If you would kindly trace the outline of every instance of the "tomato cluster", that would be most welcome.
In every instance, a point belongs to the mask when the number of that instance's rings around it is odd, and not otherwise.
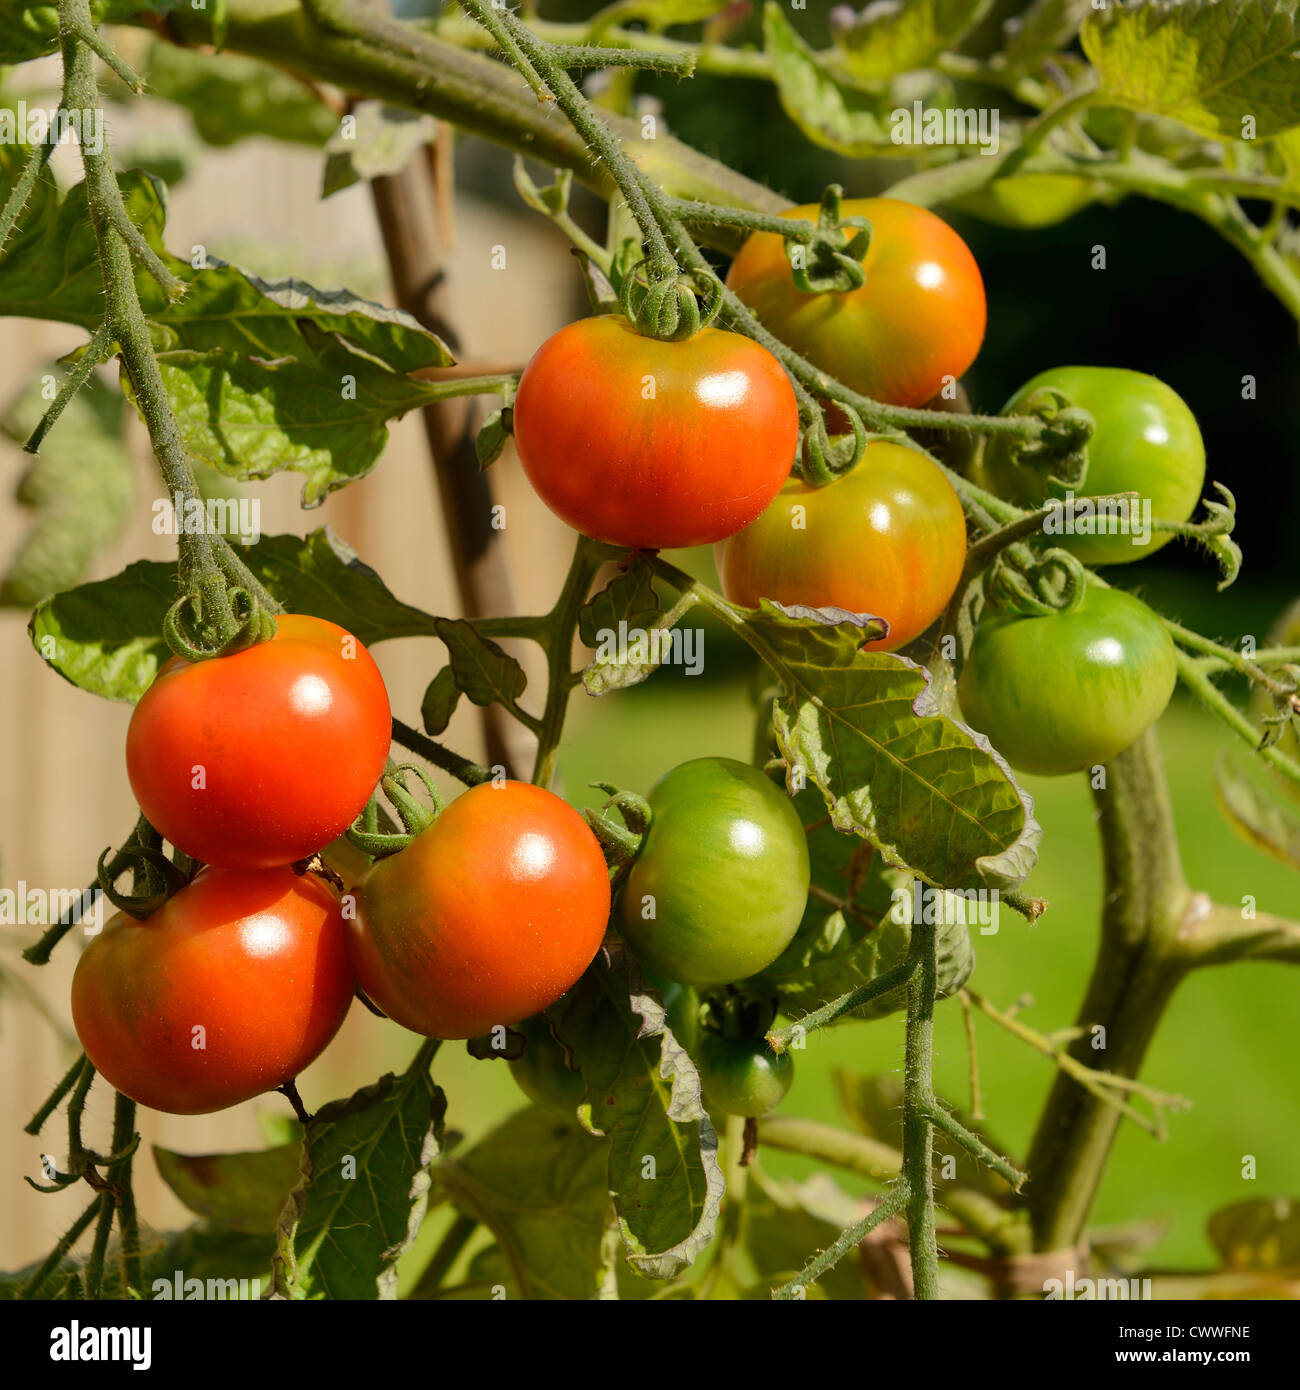
[[[287,1082],[319,1055],[343,1023],[355,990],[340,902],[323,881],[290,868],[337,837],[363,809],[385,767],[392,719],[387,693],[375,662],[355,637],[330,622],[302,615],[283,615],[272,639],[234,654],[199,662],[169,659],[135,709],[127,732],[127,775],[146,818],[165,839],[207,867],[142,921],[120,913],[90,942],[78,963],[72,987],[73,1022],[90,1062],[122,1093],[155,1109],[188,1114],[222,1109]]]

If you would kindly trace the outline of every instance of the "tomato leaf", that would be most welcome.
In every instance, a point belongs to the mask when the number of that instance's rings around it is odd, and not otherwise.
[[[474,1258],[464,1290],[437,1291],[435,1297],[492,1297],[492,1285],[501,1286],[511,1298],[547,1300],[588,1300],[600,1295],[607,1265],[602,1249],[609,1220],[608,1143],[588,1133],[571,1120],[535,1105],[513,1115],[467,1152],[441,1162],[434,1173],[457,1209],[483,1222],[494,1234],[498,1245]],[[622,1285],[639,1284],[641,1296],[654,1288],[622,1270]]]
[[[484,706],[498,703],[513,709],[526,686],[527,679],[521,664],[495,642],[482,636],[470,621],[440,618],[436,620],[436,632],[448,648],[453,676],[457,686],[475,705]]]
[[[863,631],[859,621],[836,610],[786,610],[764,599],[761,611],[751,615],[742,632],[785,686],[772,711],[778,746],[788,765],[788,786],[797,766],[821,792],[834,827],[867,838],[892,866],[908,869],[927,882],[946,888],[1008,888],[1024,880],[1034,865],[1041,833],[1029,800],[985,738],[937,711],[925,669],[896,654],[862,651]]]
[[[28,609],[55,592],[80,582],[94,558],[122,535],[136,493],[134,467],[122,438],[123,407],[120,395],[94,375],[71,401],[17,486],[16,497],[32,514],[31,524],[0,581],[0,603]],[[32,382],[8,408],[0,427],[14,443],[23,445],[52,401],[47,388],[63,381],[63,374],[52,369],[43,377]]]
[[[849,1196],[825,1172],[800,1185],[789,1178],[778,1182],[754,1168],[745,1187],[745,1245],[764,1284],[766,1293],[792,1279],[807,1263],[810,1253],[830,1247],[845,1228],[859,1221],[864,1213],[859,1201]],[[834,1300],[861,1300],[869,1296],[859,1260],[843,1260],[827,1271],[804,1295],[818,1288]]]
[[[591,597],[579,614],[579,633],[583,644],[594,648],[600,645],[604,634],[617,633],[620,623],[626,623],[628,628],[647,628],[655,623],[661,611],[659,600],[653,584],[652,570],[640,554],[634,556],[611,579],[607,585]]]
[[[389,1074],[347,1099],[323,1107],[307,1128],[300,1156],[300,1178],[281,1211],[272,1266],[272,1290],[279,1296],[297,1299],[330,1298],[393,1299],[396,1295],[396,1262],[415,1237],[427,1208],[432,1166],[440,1150],[446,1097],[430,1078],[426,1066],[417,1064],[397,1078]]]
[[[226,51],[219,54],[200,53],[162,40],[152,41],[143,74],[150,97],[164,99],[188,111],[198,135],[209,145],[223,148],[255,135],[320,148],[337,128],[338,119],[313,88],[288,72],[259,60]]]
[[[926,67],[983,19],[993,0],[878,0],[864,8],[851,25],[833,31],[842,66],[849,76],[863,82],[881,82],[903,72]]]
[[[433,140],[437,132],[437,122],[433,117],[372,100],[358,103],[335,131],[327,143],[321,197],[325,198],[360,181],[401,172],[421,148]]]
[[[817,891],[810,894],[797,934],[779,957],[752,982],[754,988],[780,995],[782,1013],[794,1020],[901,964],[909,948],[913,895],[911,878],[901,871],[888,868],[865,840],[837,831],[827,818],[821,796],[813,788],[797,795],[795,803],[807,827],[812,883]],[[967,983],[975,964],[968,916],[955,910],[943,913],[936,929],[939,998],[947,997]],[[879,1019],[906,1008],[906,988],[902,986],[846,1014],[844,1018]],[[944,895],[945,905],[957,903]]]
[[[842,83],[792,27],[775,0],[769,0],[764,11],[764,41],[781,105],[794,124],[815,144],[854,157],[910,154],[908,146],[893,143],[889,126],[890,111],[898,104],[892,97],[867,93]]]
[[[1021,71],[1037,66],[1042,59],[1069,47],[1085,18],[1092,8],[1091,0],[1035,0],[1020,14],[1004,21],[1005,46],[997,61],[1011,71]]]
[[[1291,868],[1300,870],[1300,789],[1249,751],[1233,749],[1221,756],[1216,767],[1215,784],[1216,801],[1224,817],[1241,838]]]
[[[55,52],[58,47],[58,5],[50,0],[9,0],[0,11],[0,64],[15,64]],[[91,0],[91,12],[94,23],[115,23],[142,12],[162,15],[176,7],[180,0]]]
[[[607,1189],[612,1192],[628,1264],[640,1275],[654,1279],[670,1279],[691,1263],[715,1233],[724,1184],[717,1157],[717,1138],[701,1100],[699,1076],[692,1061],[666,1024],[664,1007],[620,946],[602,951],[580,981],[547,1014],[557,1039],[570,1050],[588,1088],[579,1115],[592,1131],[609,1137]]]
[[[1177,120],[1209,136],[1241,139],[1245,116],[1254,119],[1253,139],[1266,139],[1300,123],[1300,86],[1295,77],[1300,45],[1295,0],[1186,0],[1180,4],[1109,5],[1089,13],[1080,31],[1083,50],[1098,72],[1103,94],[1116,103]]]
[[[188,1209],[213,1224],[236,1232],[273,1233],[287,1196],[298,1181],[300,1144],[293,1143],[251,1152],[184,1155],[154,1145],[153,1154],[161,1178]]]
[[[1300,1201],[1281,1196],[1269,1198],[1254,1198],[1233,1204],[1214,1213],[1207,1221],[1207,1236],[1227,1269],[1259,1272],[1300,1267]]]
[[[108,699],[133,702],[145,692],[170,651],[161,635],[163,618],[177,595],[176,566],[167,562],[137,561],[110,579],[92,582],[58,594],[38,605],[27,627],[37,653],[71,684]],[[265,538],[242,552],[242,559],[287,610],[323,618],[343,626],[367,646],[387,638],[438,634],[437,619],[397,600],[374,571],[326,527],[303,538],[290,535]]]
[[[461,691],[452,668],[448,666],[440,669],[427,688],[421,706],[422,723],[426,732],[435,736],[445,731],[449,724],[460,698]]]

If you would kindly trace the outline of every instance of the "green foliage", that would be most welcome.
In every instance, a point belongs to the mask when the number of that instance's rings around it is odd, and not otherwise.
[[[869,83],[885,81],[901,73],[926,67],[979,23],[990,8],[992,0],[905,0],[888,0],[865,7],[853,25],[834,34],[846,73],[858,81]]]
[[[155,1146],[152,1153],[160,1175],[183,1205],[213,1226],[240,1233],[273,1234],[286,1199],[299,1179],[300,1143],[294,1142],[267,1149],[247,1152],[186,1155]]]
[[[1181,4],[1110,5],[1090,13],[1081,30],[1082,47],[1100,76],[1103,92],[1110,100],[1156,115],[1172,117],[1213,138],[1242,139],[1244,118],[1254,119],[1253,138],[1266,139],[1300,124],[1300,85],[1295,82],[1295,66],[1300,47],[1295,0],[1188,0]]]
[[[271,1270],[274,1293],[292,1299],[395,1298],[397,1260],[414,1238],[429,1203],[430,1169],[440,1151],[445,1097],[430,1079],[423,1048],[412,1067],[400,1077],[389,1075],[347,1099],[324,1107],[308,1126],[301,1153],[299,1181],[281,1213]]]
[[[176,593],[176,566],[165,562],[136,561],[116,576],[61,593],[37,606],[28,628],[34,645],[55,671],[76,686],[108,699],[135,702],[151,684],[159,666],[172,655],[161,634],[162,620]],[[328,619],[346,628],[365,645],[393,637],[438,634],[437,619],[397,600],[374,572],[326,527],[301,538],[294,536],[265,537],[242,555],[260,582],[291,611]]]
[[[321,197],[327,197],[362,180],[399,173],[424,146],[430,143],[436,134],[437,124],[431,117],[375,101],[359,102],[345,120],[352,119],[355,125],[335,130],[326,145],[326,158]]]
[[[0,582],[0,604],[30,608],[53,593],[79,583],[97,556],[121,536],[135,497],[134,469],[122,440],[122,398],[94,377],[69,404],[17,486],[16,499],[32,512],[32,522]],[[53,371],[29,384],[5,412],[0,428],[15,444],[24,444],[48,407],[63,375]]]
[[[17,64],[55,52],[58,46],[58,5],[47,0],[6,0],[0,7],[0,64]],[[179,4],[181,0],[91,0],[91,13],[96,23],[115,22],[143,12],[162,16]]]

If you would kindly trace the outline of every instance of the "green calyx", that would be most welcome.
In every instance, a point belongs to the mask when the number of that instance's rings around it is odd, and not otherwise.
[[[391,766],[381,778],[380,787],[397,817],[379,805],[374,796],[357,821],[346,833],[349,842],[373,859],[384,858],[401,851],[418,835],[430,827],[442,812],[444,804],[441,796],[425,769],[415,763]],[[419,780],[431,803],[427,806],[407,789],[405,778],[413,773]],[[402,829],[395,828],[399,821]]]
[[[860,462],[868,442],[868,433],[856,409],[846,403],[834,401],[835,408],[844,415],[850,426],[851,433],[832,436],[828,431],[824,412],[814,404],[801,414],[799,465],[801,475],[811,486],[823,486],[848,472]]]
[[[1015,464],[1043,474],[1050,486],[1077,491],[1083,487],[1087,479],[1088,457],[1087,447],[1094,430],[1094,420],[1089,412],[1071,404],[1066,396],[1054,388],[1044,387],[1029,399],[1025,413],[1043,422],[1037,437],[1020,444],[1013,454]]]
[[[682,341],[692,337],[715,320],[722,305],[724,289],[716,277],[695,271],[681,271],[675,263],[646,259],[631,267],[623,277],[619,289],[620,309],[629,322],[644,336],[663,341]]]
[[[1047,616],[1076,610],[1083,599],[1089,580],[1088,571],[1074,555],[1060,548],[1049,549],[1037,558],[1025,558],[1022,547],[1015,547],[999,554],[988,571],[985,581],[985,600],[994,609],[1032,616]]]
[[[633,792],[620,790],[610,783],[592,783],[593,787],[606,792],[610,797],[599,809],[583,811],[584,817],[600,844],[616,884],[624,877],[639,853],[651,823],[652,811],[646,799]]]
[[[791,262],[793,282],[802,293],[851,292],[865,285],[865,269],[863,262],[869,248],[872,232],[869,222],[861,217],[843,218],[841,208],[843,188],[833,184],[828,187],[822,198],[816,231],[813,235],[795,234],[785,238],[786,253]]]
[[[273,637],[276,631],[276,615],[249,590],[238,586],[228,588],[220,572],[204,577],[195,588],[184,594],[171,606],[164,619],[163,634],[171,650],[186,660],[195,662],[232,654]]]

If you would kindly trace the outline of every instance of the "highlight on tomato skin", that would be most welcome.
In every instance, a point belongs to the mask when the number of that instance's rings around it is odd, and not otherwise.
[[[341,903],[320,879],[282,867],[258,872],[206,868],[143,922],[119,913],[90,941],[77,964],[70,995],[74,1026],[88,1058],[111,1085],[136,1102],[162,1112],[188,1115],[214,1112],[245,1101],[292,1080],[322,1052],[340,1029],[354,996],[355,978],[347,955]]]
[[[333,623],[307,615],[283,614],[272,639],[229,655],[194,663],[174,657],[165,664],[134,710],[127,733],[126,762],[133,793],[147,819],[169,842],[204,863],[235,869],[271,869],[307,858],[342,833],[366,805],[382,773],[391,744],[391,708],[382,675],[366,648],[349,632]]]
[[[714,547],[723,594],[734,603],[755,609],[763,597],[786,605],[831,606],[883,618],[890,624],[887,636],[865,644],[868,649],[895,651],[922,633],[945,611],[961,576],[966,552],[966,528],[960,500],[940,468],[918,451],[887,441],[872,441],[855,469],[820,489],[792,478],[769,508],[749,527]]]
[[[891,405],[920,406],[941,390],[946,378],[959,379],[974,362],[983,339],[987,316],[985,290],[977,263],[962,237],[930,210],[891,198],[843,199],[841,215],[866,218],[873,231],[863,262],[866,282],[855,290],[806,294],[795,285],[783,239],[772,232],[755,232],[744,242],[728,273],[727,284],[771,332],[820,369],[860,394]],[[784,218],[817,221],[819,206],[805,205],[783,211]]]
[[[523,467],[538,496],[562,521],[595,540],[641,550],[706,545],[730,535],[759,515],[789,477],[798,446],[799,420],[795,392],[780,362],[761,345],[744,336],[710,327],[681,342],[663,342],[639,334],[625,319],[607,315],[572,322],[543,343],[523,372],[513,407],[514,436]]]
[[[348,950],[364,993],[391,1019],[414,1032],[447,1040],[476,1037],[529,1017],[551,1005],[576,982],[596,955],[609,921],[611,891],[604,853],[586,821],[559,796],[526,782],[479,785],[461,794],[403,850],[376,863],[357,889],[355,919],[348,921]]]

